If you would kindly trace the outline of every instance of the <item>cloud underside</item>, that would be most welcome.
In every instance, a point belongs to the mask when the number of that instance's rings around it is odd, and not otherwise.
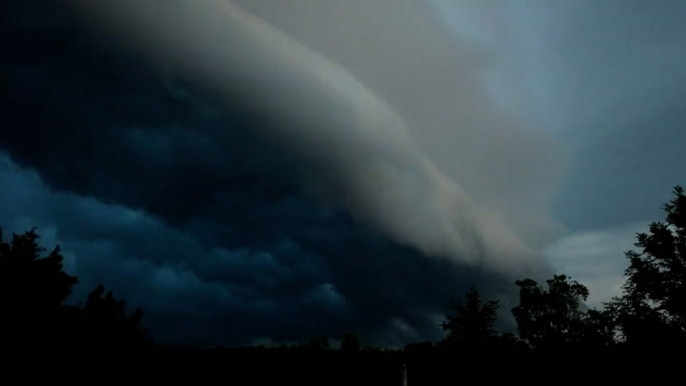
[[[0,226],[19,232],[37,225],[47,244],[60,243],[67,257],[67,268],[81,279],[75,300],[96,283],[103,283],[132,304],[144,307],[148,325],[161,342],[192,345],[243,344],[265,338],[277,341],[299,340],[312,335],[339,336],[344,330],[357,330],[371,342],[390,345],[440,337],[439,319],[450,299],[461,295],[466,287],[475,283],[488,295],[512,295],[512,280],[519,275],[549,272],[540,255],[527,245],[528,235],[512,230],[512,224],[549,224],[545,216],[522,215],[506,204],[506,192],[492,193],[500,184],[482,182],[492,177],[477,178],[479,167],[486,175],[512,160],[481,162],[482,152],[459,159],[475,166],[444,172],[441,166],[451,162],[426,156],[427,143],[416,145],[415,116],[393,108],[337,64],[258,24],[244,13],[228,10],[253,46],[237,38],[223,51],[197,49],[198,61],[178,62],[174,40],[162,53],[145,54],[151,46],[130,50],[85,31],[78,12],[61,4],[9,1],[2,4],[3,49],[0,131]],[[215,68],[203,59],[214,53],[219,64],[235,63],[233,70],[220,69],[204,79],[197,71]],[[485,139],[468,135],[479,131],[465,126],[463,139],[471,146]],[[270,41],[286,44],[271,56]],[[167,28],[152,29],[162,37]],[[180,16],[169,6],[169,17]],[[256,76],[269,74],[268,83]],[[511,191],[522,196],[523,186]]]

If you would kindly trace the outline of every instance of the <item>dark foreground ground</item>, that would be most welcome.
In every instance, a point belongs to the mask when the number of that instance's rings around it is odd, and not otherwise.
[[[447,385],[463,379],[602,379],[607,378],[632,379],[683,378],[686,373],[683,352],[661,352],[657,350],[608,351],[600,352],[562,350],[547,353],[468,351],[457,353],[421,352],[343,352],[336,350],[306,350],[243,348],[237,349],[197,350],[168,349],[114,350],[106,352],[79,352],[65,348],[56,352],[40,351],[15,355],[5,355],[0,364],[0,378],[79,378],[120,379],[127,378],[172,379],[220,378],[230,380],[229,384],[345,384],[402,385],[403,367],[407,368],[407,385]]]

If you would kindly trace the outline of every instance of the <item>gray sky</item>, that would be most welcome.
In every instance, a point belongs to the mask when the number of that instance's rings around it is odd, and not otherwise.
[[[569,234],[549,247],[547,253],[556,266],[588,284],[591,289],[591,303],[606,299],[616,291],[625,262],[622,252],[633,247],[634,233],[647,230],[648,223],[662,218],[660,206],[670,198],[671,187],[686,180],[686,170],[683,166],[683,153],[686,148],[686,115],[683,104],[686,99],[686,72],[683,66],[686,55],[686,26],[683,22],[686,6],[683,2],[668,0],[650,1],[575,1],[537,0],[476,2],[436,0],[446,19],[460,34],[494,47],[502,53],[503,68],[512,67],[518,72],[518,85],[525,95],[508,94],[507,85],[499,90],[500,98],[515,108],[521,109],[541,127],[555,135],[563,146],[570,167],[553,203],[554,217],[568,226]],[[476,20],[470,14],[482,15],[483,23],[461,23],[466,20]],[[495,72],[494,83],[508,77]]]

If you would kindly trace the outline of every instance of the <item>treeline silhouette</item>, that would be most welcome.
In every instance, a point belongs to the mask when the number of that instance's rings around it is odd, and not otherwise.
[[[128,316],[125,309],[125,301],[115,299],[111,291],[106,292],[102,285],[97,286],[79,306],[65,305],[64,301],[71,294],[73,286],[78,282],[76,277],[68,275],[63,269],[63,257],[58,246],[45,256],[46,249],[39,246],[37,241],[39,237],[35,228],[22,234],[15,234],[7,242],[0,227],[0,303],[2,307],[2,324],[0,328],[3,351],[17,354],[43,352],[57,353],[67,347],[74,350],[95,351],[132,348],[152,344],[147,332],[138,325],[143,315],[139,308]]]
[[[475,286],[468,290],[463,301],[453,301],[441,326],[446,334],[442,341],[414,343],[398,350],[363,345],[354,333],[343,334],[336,349],[331,348],[328,337],[313,337],[305,344],[213,349],[176,348],[154,345],[149,335],[140,325],[143,314],[139,308],[127,315],[124,300],[117,300],[100,285],[78,307],[63,304],[78,280],[63,271],[63,258],[58,247],[48,254],[38,244],[35,228],[6,241],[0,228],[0,298],[3,310],[1,332],[3,357],[11,356],[16,361],[6,374],[30,376],[168,377],[216,377],[231,378],[253,384],[292,379],[334,382],[355,379],[373,380],[374,384],[445,385],[458,378],[531,378],[544,377],[567,378],[633,378],[682,377],[682,352],[686,338],[686,197],[682,188],[678,186],[673,189],[673,199],[663,206],[666,216],[664,221],[650,224],[648,232],[636,234],[636,249],[625,253],[629,262],[621,295],[604,304],[599,310],[584,306],[590,290],[566,275],[555,275],[542,284],[528,278],[514,282],[519,289],[519,304],[511,309],[518,334],[497,332],[495,328],[499,302],[483,299]],[[77,357],[88,366],[75,373],[55,370]],[[36,365],[36,357],[41,356],[45,374],[21,371]]]

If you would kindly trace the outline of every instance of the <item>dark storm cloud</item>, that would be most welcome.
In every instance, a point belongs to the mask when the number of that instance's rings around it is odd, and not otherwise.
[[[15,28],[3,34],[2,46],[7,58],[4,62],[3,114],[0,140],[5,148],[11,148],[13,158],[37,167],[49,183],[59,188],[77,190],[101,199],[118,201],[164,214],[174,220],[182,221],[206,208],[210,210],[216,196],[236,186],[254,190],[255,195],[246,195],[240,206],[248,207],[262,197],[277,198],[293,192],[293,186],[289,186],[288,163],[266,142],[250,138],[250,119],[237,112],[218,111],[215,107],[184,91],[184,86],[151,73],[141,62],[112,50],[99,47],[78,29],[78,18],[68,18],[68,12],[60,7],[38,7],[54,9],[61,18],[52,14],[26,14],[23,18],[7,12],[6,28]],[[218,125],[230,127],[230,141],[222,141],[221,149],[208,129]],[[57,26],[53,17],[64,21]],[[232,200],[221,196],[217,200]]]
[[[344,330],[360,330],[373,342],[392,344],[420,338],[439,337],[437,319],[451,297],[458,296],[467,285],[488,281],[488,291],[497,292],[511,283],[495,274],[464,269],[447,260],[429,259],[362,226],[338,208],[308,200],[299,187],[309,168],[287,154],[276,142],[249,129],[260,121],[246,110],[228,108],[177,79],[151,70],[143,61],[89,38],[70,9],[44,2],[6,1],[2,5],[0,44],[2,73],[0,98],[0,225],[19,232],[36,225],[49,243],[60,243],[67,257],[67,266],[82,282],[72,301],[78,301],[95,283],[103,283],[132,304],[142,306],[154,335],[163,342],[200,345],[249,343],[254,339],[294,340],[317,334],[338,335]],[[229,128],[219,139],[215,126]]]
[[[449,299],[462,290],[467,283],[478,282],[478,277],[465,278],[466,273],[446,261],[428,259],[407,248],[400,247],[363,228],[358,227],[341,214],[309,231],[278,230],[279,242],[232,249],[219,242],[205,244],[193,230],[179,230],[143,212],[70,193],[54,191],[42,183],[37,173],[20,168],[3,155],[2,162],[5,167],[0,174],[0,198],[3,203],[0,220],[9,231],[21,231],[35,225],[44,237],[46,246],[61,245],[66,255],[66,268],[80,278],[81,282],[71,301],[79,301],[96,283],[104,283],[132,305],[141,305],[147,313],[146,323],[161,342],[202,345],[250,343],[254,339],[264,337],[275,340],[298,340],[314,334],[336,336],[346,329],[357,329],[372,342],[395,344],[412,339],[439,337],[435,318]],[[394,319],[411,326],[412,333],[402,335],[394,325]],[[228,231],[242,224],[211,224]]]

